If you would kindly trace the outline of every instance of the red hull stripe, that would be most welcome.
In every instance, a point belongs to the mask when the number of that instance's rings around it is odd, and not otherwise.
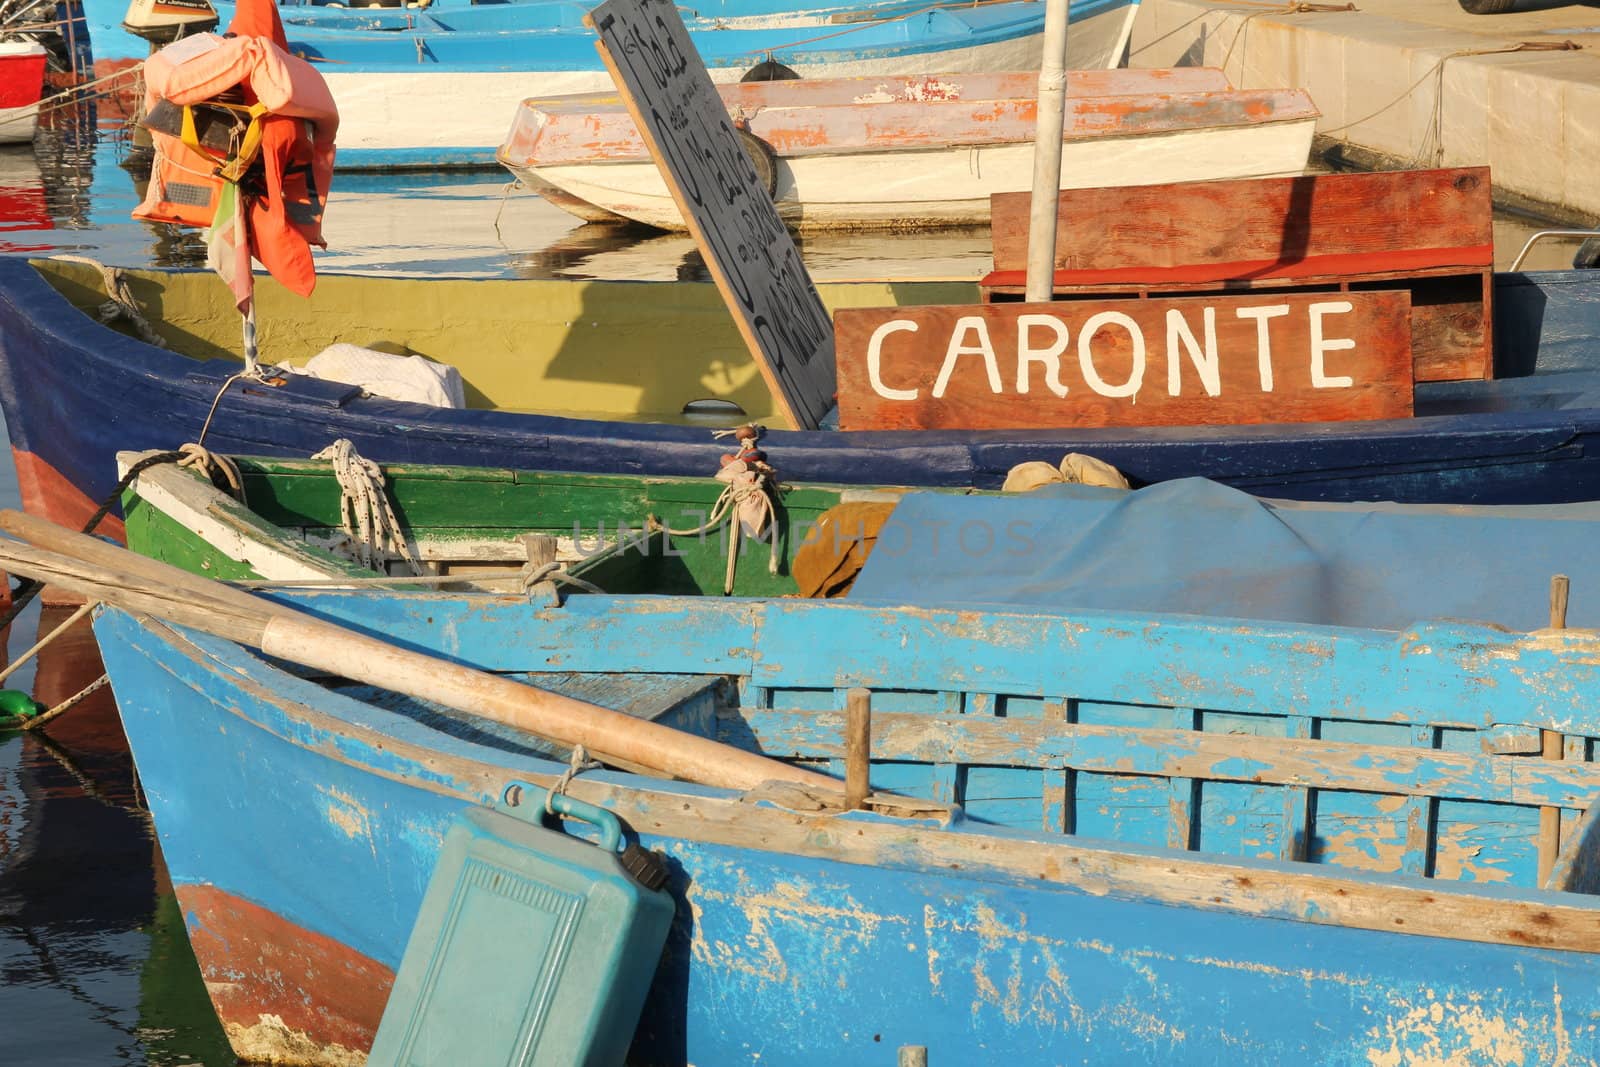
[[[12,448],[24,511],[75,530],[81,529],[100,505],[44,460],[31,453]],[[125,541],[124,523],[120,517],[110,513],[101,521],[94,533]]]
[[[262,907],[210,885],[194,884],[175,886],[190,940],[217,1014],[226,1027],[257,1027],[263,1015],[277,1015],[288,1030],[302,1034],[319,1046],[338,1045],[363,1052],[370,1049],[395,977],[393,970],[327,936],[307,930]]]

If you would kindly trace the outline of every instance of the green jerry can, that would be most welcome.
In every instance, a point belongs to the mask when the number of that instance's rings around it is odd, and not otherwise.
[[[450,829],[414,926],[368,1061],[372,1067],[599,1067],[623,1064],[675,912],[661,857],[632,844],[624,848],[622,825],[611,811],[520,783],[507,789],[502,807],[469,809]],[[554,813],[594,825],[599,845],[544,825],[547,796]]]

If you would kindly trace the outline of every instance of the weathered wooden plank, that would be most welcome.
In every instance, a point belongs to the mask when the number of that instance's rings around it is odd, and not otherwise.
[[[1167,844],[1170,848],[1188,850],[1194,847],[1196,826],[1195,809],[1198,799],[1198,782],[1192,778],[1175,776],[1169,780],[1170,799],[1168,837]],[[1194,708],[1174,708],[1172,716],[1174,730],[1191,732],[1199,728],[1200,718]]]
[[[1027,428],[1060,426],[1177,425],[1350,420],[1403,417],[1412,413],[1409,296],[1401,291],[1328,295],[1293,294],[1167,299],[840,310],[836,316],[841,429]]]
[[[1075,794],[1074,772],[1066,769],[1060,770],[1044,769],[1041,790],[1041,798],[1043,805],[1043,828],[1046,832],[1074,833],[1073,802]],[[1042,723],[1060,724],[1071,721],[1069,703],[1065,701],[1046,701],[1043,706]]]
[[[597,31],[600,54],[663,175],[721,293],[782,410],[797,428],[816,429],[832,407],[835,388],[833,330],[817,291],[686,30],[671,0],[608,0],[585,15],[585,24]]]
[[[874,97],[870,103],[837,99],[821,104],[803,98],[817,95],[817,85],[836,93],[835,79],[718,85],[720,103],[785,159],[817,155],[841,155],[866,148],[880,151],[1013,144],[1032,140],[1037,124],[1037,88],[1014,92],[1023,80],[1013,79],[1010,98],[963,93],[962,75],[918,78],[858,82],[857,95]],[[1069,141],[1252,127],[1316,117],[1304,91],[1283,89],[1172,90],[1131,84],[1126,92],[1098,96],[1069,90],[1062,134]],[[503,158],[540,167],[648,160],[648,149],[620,101],[558,99],[529,102],[527,120],[518,122]]]
[[[1488,167],[1349,174],[1064,190],[1060,194],[1055,256],[1057,266],[1082,271],[1186,267],[1205,264],[1260,263],[1284,265],[1333,256],[1373,257],[1364,270],[1379,270],[1406,250],[1427,250],[1444,255],[1449,265],[1492,267],[1492,213]],[[991,200],[995,270],[1025,270],[1030,193],[997,193]]]
[[[874,755],[878,759],[1065,769],[1081,772],[1260,783],[1416,797],[1449,797],[1525,805],[1584,807],[1600,790],[1600,766],[1395,746],[1071,723],[901,714],[874,715]],[[843,721],[837,711],[767,711],[752,709],[737,712],[764,753],[777,757],[817,758],[842,755]]]

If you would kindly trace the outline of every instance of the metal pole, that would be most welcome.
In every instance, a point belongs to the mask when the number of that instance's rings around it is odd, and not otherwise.
[[[1070,0],[1047,0],[1042,62],[1038,83],[1033,181],[1028,248],[1026,300],[1030,302],[1048,302],[1053,294],[1054,260],[1060,181],[1066,87],[1066,62]]]

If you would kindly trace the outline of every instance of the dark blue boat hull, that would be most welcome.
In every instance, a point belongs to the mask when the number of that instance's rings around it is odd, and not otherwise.
[[[786,479],[852,484],[998,487],[1012,466],[1030,460],[1058,461],[1067,451],[1087,452],[1117,465],[1138,485],[1200,475],[1265,496],[1296,499],[1479,503],[1562,502],[1600,498],[1600,373],[1594,371],[1600,271],[1502,277],[1497,307],[1505,363],[1537,377],[1418,388],[1418,418],[1355,423],[1077,430],[886,432],[772,431],[763,444]],[[64,299],[23,259],[0,257],[0,394],[28,510],[62,522],[80,522],[115,486],[114,454],[121,449],[173,447],[198,438],[221,383],[236,365],[202,364],[129,338],[94,322]],[[294,380],[279,389],[238,383],[219,403],[204,443],[222,453],[306,456],[345,436],[373,460],[655,475],[710,475],[727,447],[701,427],[598,421],[498,411],[446,410],[364,397],[351,388],[312,380]]]

